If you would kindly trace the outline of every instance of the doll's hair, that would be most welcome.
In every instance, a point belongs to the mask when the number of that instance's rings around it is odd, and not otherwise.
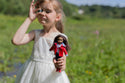
[[[37,5],[36,6],[38,9],[39,5],[40,5],[46,2],[52,3],[53,6],[55,11],[56,11],[57,14],[59,14],[60,12],[61,16],[61,20],[60,20],[56,23],[56,27],[59,32],[64,33],[64,27],[63,20],[65,16],[65,13],[64,15],[62,4],[57,0],[37,0]]]
[[[61,35],[57,35],[54,40],[54,43],[57,43],[59,37],[62,37],[63,38],[63,42],[66,46],[66,50],[69,51],[70,49],[70,47],[67,40],[65,36]]]

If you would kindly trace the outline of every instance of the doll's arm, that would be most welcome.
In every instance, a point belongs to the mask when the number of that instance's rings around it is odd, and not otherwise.
[[[48,50],[52,51],[54,49],[54,45]]]
[[[53,44],[53,45],[49,50],[51,51],[55,49],[55,44]]]
[[[65,56],[68,56],[68,53],[64,47],[64,50]]]

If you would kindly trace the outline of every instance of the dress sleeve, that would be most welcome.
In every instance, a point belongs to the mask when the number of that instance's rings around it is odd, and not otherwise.
[[[39,36],[42,30],[34,30],[35,34],[35,40],[36,42],[39,38]]]

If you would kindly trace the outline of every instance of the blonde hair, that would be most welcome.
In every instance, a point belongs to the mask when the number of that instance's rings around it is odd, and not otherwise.
[[[57,21],[56,26],[57,30],[61,32],[62,33],[64,33],[64,26],[63,22],[65,15],[63,11],[63,8],[61,3],[57,0],[37,0],[38,2],[37,7],[41,4],[45,2],[51,2],[53,6],[53,7],[57,14],[59,14],[60,13],[62,17],[61,16],[61,20]]]

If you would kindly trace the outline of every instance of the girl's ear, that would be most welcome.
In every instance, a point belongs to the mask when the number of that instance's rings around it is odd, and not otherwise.
[[[56,20],[57,21],[61,20],[62,16],[60,13],[58,15],[57,13]]]

